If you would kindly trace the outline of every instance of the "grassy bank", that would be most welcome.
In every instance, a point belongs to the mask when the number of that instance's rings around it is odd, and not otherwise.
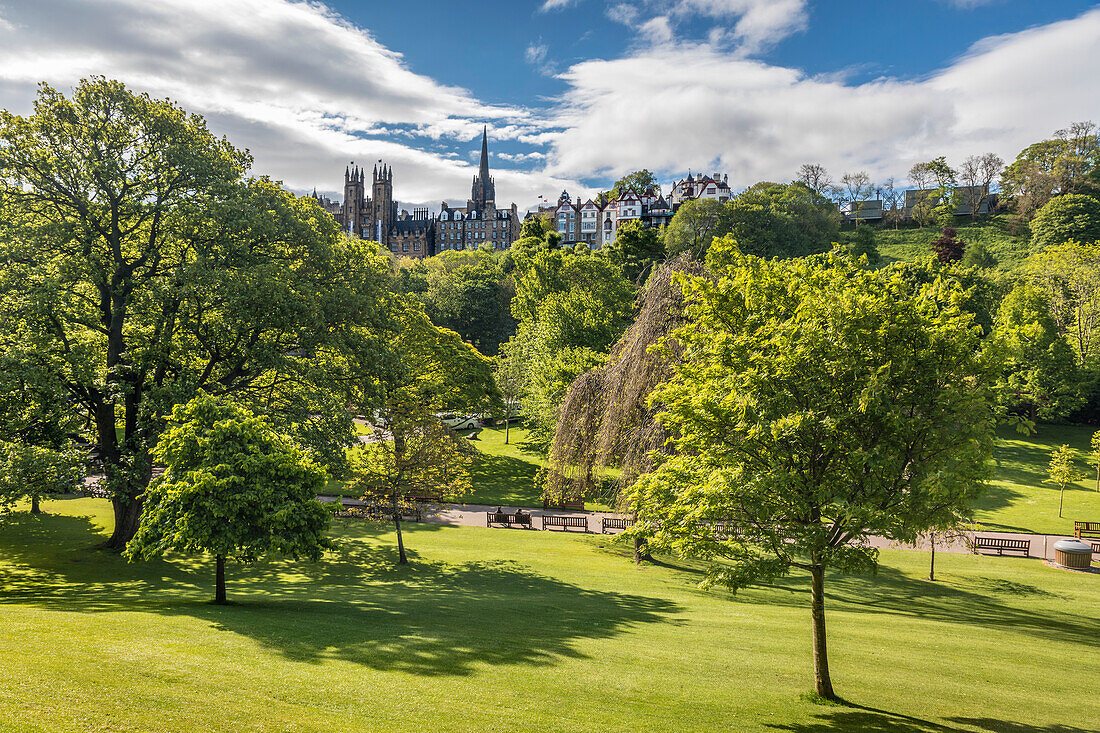
[[[395,570],[391,535],[353,523],[335,527],[336,550],[319,564],[268,562],[252,569],[229,568],[230,607],[210,606],[212,562],[179,558],[134,565],[90,548],[103,538],[111,517],[103,500],[47,503],[48,516],[15,515],[0,523],[0,731],[413,731],[529,730],[948,731],[1037,731],[1081,733],[1100,717],[1100,697],[1083,693],[1068,701],[1066,685],[1051,671],[1072,669],[1075,690],[1100,687],[1100,667],[1090,662],[1100,630],[1098,577],[1058,571],[1034,560],[949,555],[938,560],[939,583],[924,582],[925,554],[887,551],[876,577],[830,576],[827,589],[834,685],[852,707],[825,707],[809,702],[811,660],[806,578],[797,576],[738,595],[697,589],[698,573],[680,564],[632,566],[624,548],[605,537],[469,528],[411,527],[406,536],[413,564]]]
[[[1008,228],[1006,216],[999,216],[977,225],[956,226],[958,238],[968,243],[981,242],[997,260],[999,269],[1010,271],[1017,269],[1028,255],[1028,236],[1011,233]],[[885,264],[896,261],[916,261],[925,259],[932,254],[931,243],[940,236],[941,227],[923,227],[925,228],[875,229],[876,244]]]

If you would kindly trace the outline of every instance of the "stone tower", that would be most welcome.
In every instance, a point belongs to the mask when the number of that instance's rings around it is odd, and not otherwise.
[[[487,125],[483,130],[483,137],[479,173],[473,180],[471,199],[475,208],[480,211],[487,209],[495,209],[495,183],[489,172],[487,141]]]
[[[351,233],[362,236],[362,224],[364,217],[368,213],[365,192],[364,171],[353,165],[345,168],[345,175],[343,213],[344,228]]]
[[[373,176],[372,199],[372,212],[370,220],[370,230],[364,238],[380,241],[383,245],[387,244],[395,216],[393,196],[392,170],[384,164],[380,169],[376,164]]]

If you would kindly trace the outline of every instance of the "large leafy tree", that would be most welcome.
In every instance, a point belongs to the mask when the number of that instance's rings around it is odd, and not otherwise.
[[[54,450],[38,446],[11,442],[0,441],[0,508],[6,507],[21,499],[30,501],[31,514],[40,514],[40,500],[51,496],[75,491],[83,478],[80,460],[72,450]]]
[[[605,247],[606,256],[621,268],[624,276],[631,282],[643,281],[664,257],[664,247],[661,234],[658,230],[644,225],[640,220],[633,220],[619,227],[614,240]]]
[[[1025,269],[1033,283],[1043,289],[1051,306],[1050,313],[1059,332],[1067,337],[1076,350],[1078,365],[1083,366],[1091,363],[1095,354],[1093,344],[1100,327],[1100,240],[1086,244],[1070,241],[1063,244],[1052,246],[1028,258]]]
[[[664,232],[664,241],[666,253],[670,258],[682,252],[688,252],[697,259],[702,259],[714,238],[727,234],[731,224],[728,213],[730,208],[722,202],[712,199],[692,199],[682,203]]]
[[[633,191],[640,195],[652,186],[657,194],[661,193],[661,188],[654,174],[646,168],[628,173],[616,181],[612,187],[604,196],[609,199],[616,199],[628,191]]]
[[[1095,193],[1100,187],[1097,173],[1100,169],[1100,137],[1094,124],[1090,122],[1078,122],[1055,132],[1054,137],[1030,145],[1019,153],[1015,161],[1004,170],[1001,177],[1001,190],[1011,201],[1017,215],[1026,220],[1057,195],[1079,193]]]
[[[1066,194],[1052,199],[1038,210],[1030,226],[1032,234],[1031,247],[1036,251],[1073,241],[1082,242],[1091,242],[1100,240],[1100,199],[1088,195],[1078,194]]]
[[[556,412],[568,386],[579,375],[602,362],[606,352],[629,324],[636,291],[616,265],[600,253],[542,250],[529,257],[517,258],[516,295],[512,302],[512,313],[520,323],[512,348],[523,362],[520,370],[524,372],[523,403],[532,441],[547,446],[554,430]]]
[[[839,212],[834,204],[801,183],[783,184],[762,182],[753,185],[737,196],[728,204],[729,228],[743,253],[765,257],[792,257],[828,251],[838,237],[839,225]]]
[[[1059,330],[1047,295],[1037,285],[1019,284],[1005,296],[998,309],[989,346],[990,361],[997,365],[999,373],[994,382],[1001,403],[1008,415],[1025,420],[1032,425],[1039,420],[1055,419],[1067,415],[1080,401],[1078,393],[1079,374],[1072,348]]]
[[[951,303],[958,293],[946,286],[924,288],[915,298],[906,295],[906,285],[894,274],[864,271],[851,259],[838,257],[767,261],[730,251],[715,266],[716,278],[684,278],[689,324],[675,333],[681,354],[673,377],[652,396],[664,406],[660,419],[673,438],[674,453],[633,485],[632,498],[639,521],[634,530],[651,536],[656,545],[710,561],[705,581],[738,588],[800,569],[810,576],[816,691],[824,698],[834,698],[827,659],[825,612],[825,571],[866,571],[876,566],[877,552],[868,542],[872,535],[907,541],[962,511],[983,485],[992,447],[993,409],[972,318]]]
[[[515,290],[511,277],[504,269],[504,257],[499,253],[479,249],[462,251],[449,250],[425,261],[403,261],[399,270],[398,287],[415,294],[435,324],[455,331],[487,355],[493,355],[515,331],[516,325],[509,308]]]
[[[151,559],[171,551],[212,554],[216,561],[216,603],[226,604],[225,565],[227,558],[249,564],[273,552],[291,558],[319,559],[329,542],[325,534],[331,515],[315,498],[326,484],[326,472],[294,444],[289,436],[277,432],[267,420],[240,406],[204,395],[173,409],[171,424],[155,448],[155,456],[167,470],[146,492],[143,522],[125,550],[129,560]]]
[[[435,326],[416,302],[400,303],[397,317],[400,327],[390,347],[390,369],[380,378],[377,390],[381,396],[373,413],[371,442],[359,449],[352,466],[356,485],[367,500],[385,506],[381,516],[395,524],[400,564],[407,561],[401,525],[402,514],[415,502],[429,496],[444,500],[455,500],[469,488],[468,468],[472,451],[466,442],[441,422],[436,413],[457,411],[484,414],[500,410],[500,397],[492,372],[492,361],[452,331]]]
[[[339,464],[352,431],[341,386],[362,383],[355,372],[374,369],[378,350],[368,344],[380,331],[366,327],[388,311],[379,300],[387,279],[385,261],[365,245],[346,243],[332,220],[314,202],[292,196],[268,180],[244,180],[250,158],[210,133],[202,120],[169,103],[131,92],[118,82],[95,78],[79,83],[70,99],[44,84],[28,118],[0,112],[0,259],[6,264],[0,308],[8,316],[0,326],[5,353],[20,355],[3,366],[46,391],[61,388],[67,401],[94,438],[114,503],[115,527],[107,546],[120,550],[138,529],[144,492],[152,474],[152,451],[172,407],[200,393],[234,394],[264,411],[329,462]]]

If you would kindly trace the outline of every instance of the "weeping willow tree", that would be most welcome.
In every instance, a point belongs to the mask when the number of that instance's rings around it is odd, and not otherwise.
[[[545,498],[554,502],[585,497],[598,498],[621,510],[629,510],[624,501],[625,490],[642,474],[652,469],[652,452],[664,450],[668,435],[655,418],[662,407],[649,403],[649,395],[656,386],[672,375],[672,358],[649,348],[685,324],[682,290],[676,279],[678,274],[703,275],[706,271],[702,264],[686,253],[659,266],[650,277],[640,298],[641,305],[637,318],[615,345],[604,365],[584,373],[571,384],[562,403],[550,451],[550,463],[544,484]],[[671,352],[675,353],[675,345],[670,343]]]

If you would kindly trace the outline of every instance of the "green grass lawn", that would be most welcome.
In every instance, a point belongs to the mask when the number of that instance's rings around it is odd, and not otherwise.
[[[1028,238],[1010,233],[1007,228],[1007,217],[998,216],[978,226],[969,225],[956,227],[959,238],[968,243],[981,241],[998,261],[998,268],[1007,271],[1016,270],[1028,255]],[[916,261],[925,259],[932,254],[931,243],[940,236],[941,227],[924,227],[926,228],[875,229],[875,241],[885,265],[895,261]]]
[[[686,564],[632,566],[626,548],[605,537],[511,530],[415,526],[406,533],[412,565],[395,569],[391,534],[360,523],[339,524],[333,531],[338,548],[320,563],[266,562],[252,569],[229,566],[230,607],[211,606],[212,562],[177,558],[135,565],[93,549],[111,521],[107,501],[83,499],[48,503],[49,516],[16,514],[0,522],[0,731],[524,731],[894,731],[909,732],[977,731],[1085,733],[1100,719],[1100,666],[1095,659],[1100,629],[1100,576],[1057,571],[1035,560],[945,554],[938,558],[939,583],[925,582],[927,555],[889,550],[876,577],[830,576],[827,582],[830,651],[834,685],[851,706],[820,706],[806,699],[812,673],[806,577],[797,576],[737,595],[697,589],[699,574]]]
[[[1024,437],[1010,428],[1000,428],[994,456],[996,464],[994,479],[988,492],[977,504],[976,518],[989,530],[1020,531],[1050,534],[1072,534],[1074,520],[1100,521],[1100,492],[1096,492],[1095,469],[1085,462],[1091,436],[1097,428],[1085,426],[1040,425],[1038,434]],[[1045,482],[1051,451],[1063,444],[1068,444],[1079,451],[1078,467],[1090,475],[1087,479],[1066,488],[1063,518],[1058,517],[1059,488]]]

